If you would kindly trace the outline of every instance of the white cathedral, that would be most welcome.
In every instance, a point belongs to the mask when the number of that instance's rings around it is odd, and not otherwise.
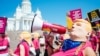
[[[22,0],[22,2],[21,6],[18,5],[17,9],[16,7],[16,12],[14,14],[13,18],[8,18],[7,25],[8,23],[7,28],[7,30],[10,31],[17,30],[15,31],[20,30],[30,30],[31,28],[32,21],[34,17],[35,14],[37,14],[39,18],[40,17],[42,19],[41,13],[39,9],[36,9],[38,10],[34,13],[32,10],[32,8],[30,0]]]

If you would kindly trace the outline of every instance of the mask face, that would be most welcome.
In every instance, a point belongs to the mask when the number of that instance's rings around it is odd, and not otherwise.
[[[70,32],[71,35],[79,37],[82,36],[86,36],[87,35],[86,24],[81,22],[75,22],[73,25],[73,26]]]
[[[68,39],[64,41],[63,44],[62,49],[63,51],[67,51],[68,50],[76,47],[80,45],[82,42],[70,40],[71,39]]]

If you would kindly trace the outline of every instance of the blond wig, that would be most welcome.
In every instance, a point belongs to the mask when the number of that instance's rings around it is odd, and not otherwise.
[[[31,33],[30,33],[27,31],[23,31],[22,33],[21,31],[20,37],[24,39],[25,40],[31,39]]]
[[[41,35],[37,32],[32,32],[34,33],[31,33],[32,38],[39,38],[40,36]]]

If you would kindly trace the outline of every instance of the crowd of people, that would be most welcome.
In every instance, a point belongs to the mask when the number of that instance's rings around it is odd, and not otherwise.
[[[20,33],[19,37],[20,41],[16,47],[16,49],[15,50],[11,50],[10,45],[10,40],[7,34],[8,33],[0,34],[0,56],[99,56],[100,52],[100,29],[99,29],[96,31],[92,29],[91,24],[87,21],[83,19],[76,19],[74,22],[73,26],[72,24],[72,29],[68,30],[68,33],[63,34],[59,34],[51,32],[43,31],[43,34],[41,35],[37,32],[33,32],[31,33],[27,31],[24,31]]]

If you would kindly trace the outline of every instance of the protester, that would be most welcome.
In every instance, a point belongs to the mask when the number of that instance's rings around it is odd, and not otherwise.
[[[53,53],[58,52],[59,51],[61,46],[64,39],[65,38],[63,38],[65,34],[54,34],[53,45]]]
[[[39,38],[40,48],[40,56],[44,56],[46,46],[44,45],[46,45],[45,42],[45,37],[44,36],[40,36]]]
[[[9,55],[10,47],[10,40],[7,34],[5,33],[1,34],[0,35],[0,56],[8,56]]]
[[[91,25],[88,21],[86,21],[83,19],[77,19],[75,20],[74,21],[74,22],[72,26],[72,29],[70,31],[69,36],[70,34],[70,39],[68,39],[64,40],[62,47],[60,51],[52,55],[53,56],[96,56],[95,52],[93,50],[90,42],[88,41],[87,37],[89,37],[92,30]]]
[[[99,46],[99,41],[97,35],[96,37],[96,32],[94,31],[92,31],[92,34],[90,36],[90,41],[92,45],[92,47],[96,54],[100,53],[98,52]]]
[[[54,36],[50,35],[49,34],[46,44],[47,42],[47,48],[48,56],[51,56],[53,53],[53,48],[54,50],[53,43]]]
[[[47,46],[49,45],[47,43],[49,32],[45,31],[43,32],[43,36],[45,39],[45,47],[44,56],[48,56]]]
[[[45,37],[44,36],[40,36],[39,38],[39,42],[41,47],[45,47]]]
[[[60,34],[54,34],[53,45],[53,46],[55,49],[59,47],[61,45],[60,38]]]
[[[39,37],[40,37],[39,33],[35,32],[33,32],[32,35],[32,41],[34,45],[36,53],[36,56],[39,56],[40,52],[40,48]]]
[[[51,32],[44,31],[43,34],[44,39],[45,37],[45,51],[44,56],[50,56],[54,53],[53,52],[54,47],[53,46],[54,34]]]
[[[35,56],[36,55],[34,46],[32,42],[31,33],[27,32],[28,31],[23,31],[22,33],[21,31],[20,38],[20,42],[14,52],[15,53],[11,55],[13,56]]]
[[[97,32],[97,36],[99,40],[99,56],[100,54],[100,29],[98,29]]]

